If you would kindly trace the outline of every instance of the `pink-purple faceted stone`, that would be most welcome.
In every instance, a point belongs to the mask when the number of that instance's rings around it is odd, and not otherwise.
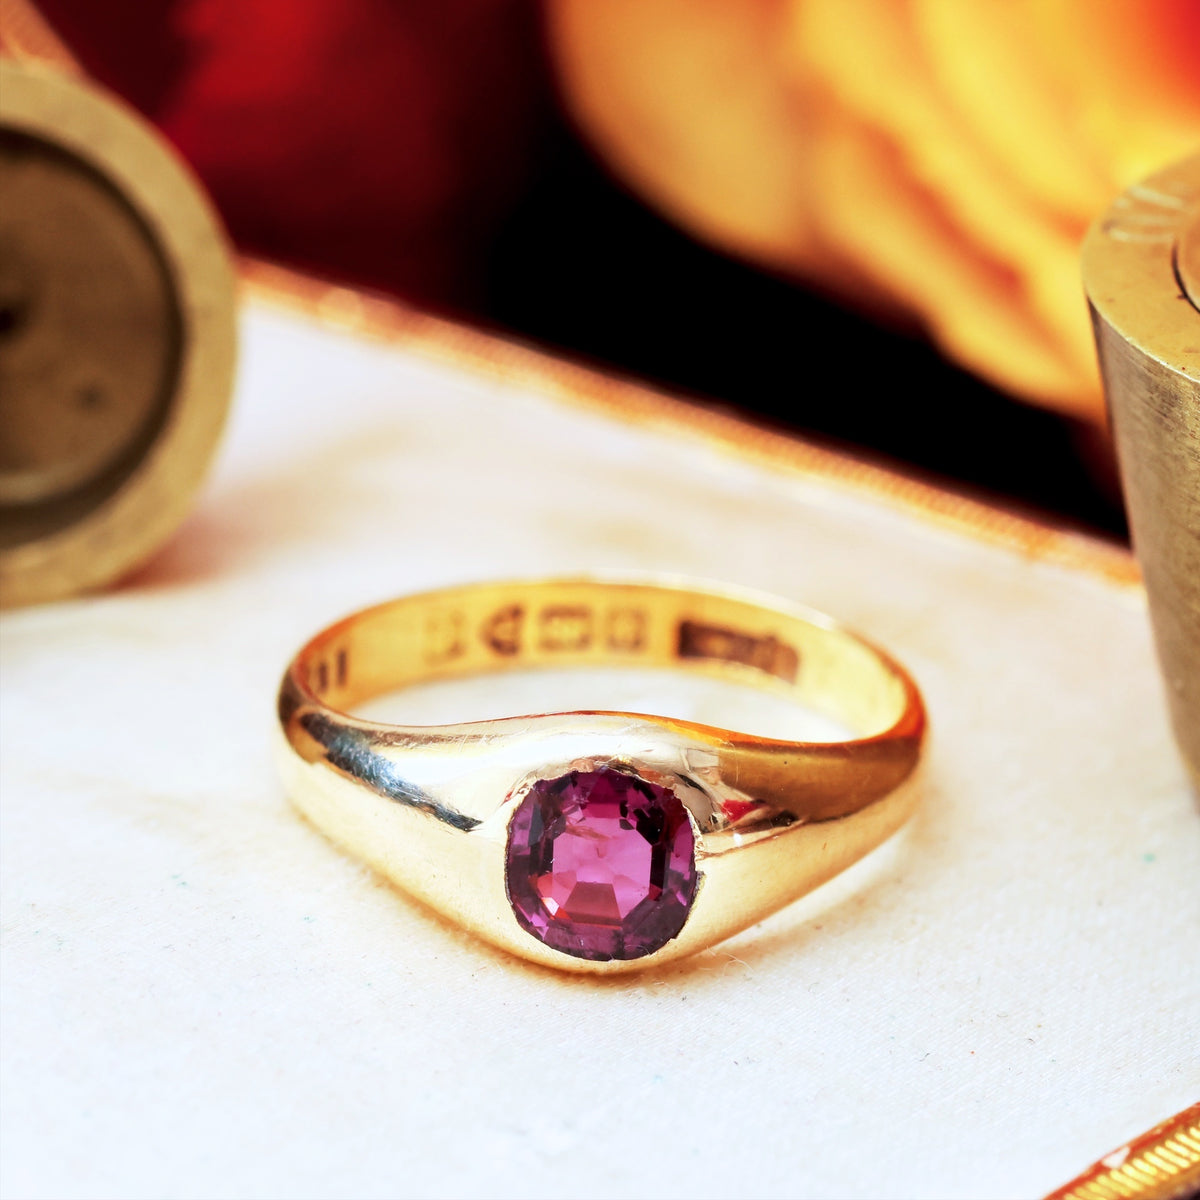
[[[657,951],[681,931],[695,896],[697,880],[693,831],[685,807],[672,790],[619,770],[601,769],[537,781],[522,800],[510,824],[506,861],[506,879],[509,898],[520,926],[546,945],[572,956],[597,961],[638,958]]]

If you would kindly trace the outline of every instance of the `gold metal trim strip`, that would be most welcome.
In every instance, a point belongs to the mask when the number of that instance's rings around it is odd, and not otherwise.
[[[1049,1195],[1045,1200],[1186,1200],[1200,1193],[1200,1103],[1197,1103],[1125,1145],[1106,1155],[1077,1178]]]

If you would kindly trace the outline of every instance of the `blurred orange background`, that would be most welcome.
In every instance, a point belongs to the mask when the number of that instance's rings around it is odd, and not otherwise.
[[[1200,144],[1200,5],[1193,0],[551,0],[541,7],[517,0],[43,0],[39,7],[87,68],[157,122],[198,170],[243,249],[499,326],[738,406],[813,435],[831,438],[1115,532],[1122,527],[1118,507],[1086,463],[1103,458],[1103,406],[1076,259],[1084,229],[1117,191]],[[841,374],[837,397],[811,387],[830,363]]]
[[[915,318],[951,357],[1014,395],[1090,420],[1103,420],[1103,404],[1079,281],[1078,248],[1088,224],[1116,192],[1200,145],[1200,5],[1193,0],[707,0],[556,0],[549,9],[555,58],[568,102],[591,139],[637,190],[698,235],[738,254],[820,284],[848,301]]]

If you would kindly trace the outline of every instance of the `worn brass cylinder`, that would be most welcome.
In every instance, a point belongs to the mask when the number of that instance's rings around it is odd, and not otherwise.
[[[1198,154],[1123,192],[1092,228],[1084,245],[1083,269],[1135,548],[1144,575],[1152,623],[1178,741],[1200,787],[1200,158]]]
[[[43,63],[0,59],[0,448],[0,606],[52,600],[100,587],[124,575],[148,557],[181,523],[213,455],[231,395],[235,341],[235,276],[223,232],[200,187],[161,136],[122,103],[93,85]]]

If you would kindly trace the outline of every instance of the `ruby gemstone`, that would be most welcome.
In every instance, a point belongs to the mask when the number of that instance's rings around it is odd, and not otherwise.
[[[590,960],[635,959],[655,952],[682,930],[697,889],[693,831],[685,807],[672,790],[619,770],[601,769],[537,781],[522,800],[510,824],[506,858],[506,881],[509,898],[520,926],[545,944],[569,955]]]

